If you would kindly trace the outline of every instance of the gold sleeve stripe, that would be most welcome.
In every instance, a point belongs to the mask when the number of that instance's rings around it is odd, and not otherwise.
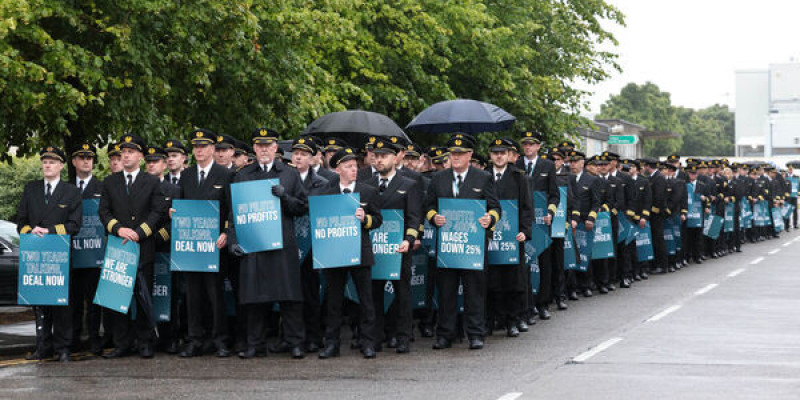
[[[548,207],[548,211],[555,213],[557,212],[557,205],[553,204],[550,204]]]
[[[646,210],[642,210],[642,215],[646,217],[649,216],[650,216],[650,211]]]
[[[491,216],[493,216],[495,219],[495,223],[499,221],[500,219],[500,215],[497,211],[497,210],[492,209],[494,210],[489,210],[488,214]]]
[[[229,221],[226,220],[224,226],[225,229],[228,229],[229,227]]]
[[[372,217],[369,215],[365,215],[365,226],[363,226],[367,229],[370,229],[372,225]]]
[[[148,224],[146,223],[142,223],[140,226],[140,227],[147,237],[151,236],[152,235],[152,231]]]
[[[660,211],[660,209],[656,207],[652,207],[652,212],[655,213],[659,213]]]
[[[107,225],[107,229],[109,233],[112,233],[112,230],[115,225],[119,223],[117,219],[112,219]]]
[[[589,213],[588,217],[593,219],[597,217],[597,213],[594,211],[593,211]]]
[[[26,225],[21,228],[20,233],[25,234],[26,234],[32,230],[32,228],[28,225]]]
[[[580,212],[578,211],[574,211],[573,210],[572,215],[580,216]]]
[[[630,210],[627,210],[625,214],[626,215],[632,217],[634,217],[636,215],[634,211]]]
[[[55,229],[57,234],[60,235],[66,235],[67,233],[65,227],[65,225],[61,224],[59,224],[54,226]]]
[[[437,214],[436,210],[430,210],[426,215],[426,219],[429,220],[430,220]]]
[[[159,231],[160,236],[162,237],[164,241],[168,241],[170,237],[169,233],[167,232],[165,228],[161,228]]]
[[[609,208],[607,204],[605,204],[602,206],[603,210],[608,211],[609,211]]]
[[[406,235],[408,236],[412,236],[416,239],[417,238],[419,233],[418,230],[412,228],[408,228],[406,231]]]

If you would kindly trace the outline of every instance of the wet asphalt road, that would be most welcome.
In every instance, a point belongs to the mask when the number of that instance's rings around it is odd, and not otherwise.
[[[0,361],[0,399],[80,398],[85,399],[239,399],[262,398],[291,399],[457,399],[611,398],[618,399],[800,398],[800,248],[800,234],[794,230],[778,239],[745,246],[744,252],[637,283],[634,287],[574,302],[567,311],[554,311],[552,320],[538,322],[530,331],[513,340],[499,335],[488,337],[486,349],[470,352],[463,343],[443,352],[431,350],[432,339],[417,339],[409,355],[381,352],[376,360],[363,360],[358,352],[344,349],[341,358],[320,361],[314,355],[298,361],[279,355],[249,360],[208,356],[188,360],[159,353],[152,361],[134,357],[118,360],[87,359],[64,365],[55,362],[27,363],[21,360]]]

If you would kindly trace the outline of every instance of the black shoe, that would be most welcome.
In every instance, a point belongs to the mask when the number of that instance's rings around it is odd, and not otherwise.
[[[301,347],[299,346],[295,346],[290,350],[291,356],[294,359],[302,359],[305,357],[305,353]]]
[[[318,357],[321,359],[328,359],[334,357],[339,357],[340,355],[340,349],[338,345],[334,344],[328,344],[330,345],[326,345],[324,349],[319,353]]]
[[[469,349],[471,350],[475,350],[482,349],[484,346],[484,342],[481,338],[477,337],[475,337],[470,339]]]
[[[563,298],[560,298],[556,300],[557,309],[560,310],[565,310],[569,307],[568,306],[566,302]]]
[[[544,320],[549,320],[551,317],[551,315],[548,309],[544,307],[539,307],[539,319]]]
[[[616,287],[612,284],[608,284],[606,287],[607,290],[611,291],[615,291],[616,289]]]
[[[627,279],[623,279],[620,283],[620,288],[630,288],[631,286],[631,285],[630,281],[626,278]]]
[[[368,359],[372,359],[376,358],[376,349],[371,346],[363,346],[361,351],[363,355],[363,358]]]
[[[583,290],[582,295],[585,297],[592,297],[593,293],[592,294],[592,290],[587,288]]]
[[[649,275],[645,272],[642,272],[640,275],[641,279],[643,280],[647,280],[649,279]]]
[[[519,320],[516,324],[517,330],[520,332],[528,332],[529,330],[529,324],[525,323],[527,322],[523,320]]]
[[[69,351],[65,351],[58,354],[58,361],[61,362],[68,362],[72,361]]]
[[[386,347],[389,348],[397,348],[398,344],[398,339],[395,337],[391,337],[387,342]]]
[[[655,275],[656,274],[661,274],[665,273],[664,269],[660,268],[653,268],[650,273]]]
[[[231,357],[232,353],[226,346],[220,346],[215,353],[216,357],[223,358]]]
[[[703,263],[701,259],[699,258],[695,258],[694,260],[694,264],[701,264]]]
[[[519,329],[518,328],[515,324],[510,324],[506,330],[506,336],[509,337],[518,337],[520,333]]]
[[[141,358],[150,359],[148,358],[153,358],[154,354],[154,349],[152,344],[145,344],[140,346],[139,350],[139,354]]]
[[[527,321],[524,321],[528,324],[526,325],[532,326],[536,324],[536,320],[533,313],[527,319]]]
[[[129,354],[128,350],[124,348],[115,348],[110,352],[108,353],[103,355],[103,358],[108,359],[127,357]]]
[[[183,358],[188,358],[200,356],[202,355],[202,351],[201,346],[194,342],[190,342],[184,349],[184,350],[179,353],[179,356]]]
[[[448,339],[442,337],[438,337],[433,345],[433,349],[435,350],[439,350],[449,348],[453,345],[452,344]]]
[[[667,268],[667,272],[670,273],[676,272],[675,271],[674,267],[671,266]]]
[[[244,351],[238,353],[238,357],[242,359],[251,359],[255,357],[266,357],[267,355],[266,348],[262,351],[258,351],[255,346],[248,346],[248,348]]]
[[[569,293],[568,298],[568,299],[572,301],[576,301],[580,299],[579,298],[577,292],[573,291]]]
[[[179,345],[178,341],[171,341],[167,347],[165,348],[165,352],[169,354],[177,354],[179,351]]]
[[[405,354],[410,352],[410,346],[407,340],[399,340],[396,349],[396,353],[401,354]]]
[[[601,286],[598,288],[598,292],[601,294],[608,294],[608,290],[605,286]]]
[[[315,353],[319,351],[320,350],[320,346],[318,343],[314,342],[310,342],[306,344],[306,351],[309,353]]]
[[[40,360],[49,359],[53,358],[54,354],[53,352],[41,352],[37,350],[32,353],[27,356],[26,355],[26,360]]]
[[[538,307],[536,306],[534,306],[531,311],[531,314],[534,315],[538,315]]]
[[[270,353],[287,353],[294,347],[288,343],[284,341],[280,341],[280,342],[273,344],[268,347]]]
[[[422,337],[429,338],[434,336],[434,333],[432,328],[427,326],[420,328],[420,334]]]
[[[633,277],[634,281],[641,281],[642,279],[640,275],[639,274],[635,274]]]

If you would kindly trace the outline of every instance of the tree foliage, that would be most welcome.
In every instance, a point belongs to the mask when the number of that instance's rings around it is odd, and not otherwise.
[[[698,156],[728,156],[734,154],[734,115],[726,106],[716,105],[700,110],[678,107],[672,105],[669,93],[661,91],[658,86],[650,82],[640,85],[631,82],[625,86],[618,95],[613,95],[601,106],[600,119],[622,119],[645,126],[650,131],[666,131],[680,134],[681,138],[654,140],[647,140],[643,143],[646,156],[665,156],[675,153]]]
[[[598,50],[599,44],[616,41],[602,26],[604,21],[623,25],[623,14],[602,0],[510,0],[506,1],[468,0],[445,2],[434,0],[205,0],[187,1],[145,0],[70,2],[55,0],[5,0],[0,3],[0,135],[0,154],[17,145],[21,154],[33,154],[43,143],[64,144],[68,151],[81,140],[90,140],[100,145],[131,131],[153,141],[181,136],[197,125],[244,138],[256,126],[270,126],[293,137],[315,118],[333,111],[360,108],[387,114],[402,125],[426,107],[438,101],[461,97],[493,102],[519,117],[518,128],[535,128],[551,134],[570,130],[580,123],[579,113],[586,110],[585,93],[575,88],[573,82],[595,83],[605,79],[617,67],[614,54]]]

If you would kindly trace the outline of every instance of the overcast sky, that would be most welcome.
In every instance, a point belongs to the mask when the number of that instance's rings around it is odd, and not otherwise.
[[[590,97],[591,113],[599,112],[600,105],[629,82],[643,83],[651,80],[663,91],[670,93],[673,105],[701,109],[719,102],[735,108],[735,71],[741,69],[767,69],[769,64],[800,60],[800,1],[790,0],[729,1],[693,0],[654,1],[650,0],[606,0],[625,13],[626,27],[610,26],[620,44],[615,51],[620,56],[618,61],[623,70],[608,80],[588,89],[596,93]]]

